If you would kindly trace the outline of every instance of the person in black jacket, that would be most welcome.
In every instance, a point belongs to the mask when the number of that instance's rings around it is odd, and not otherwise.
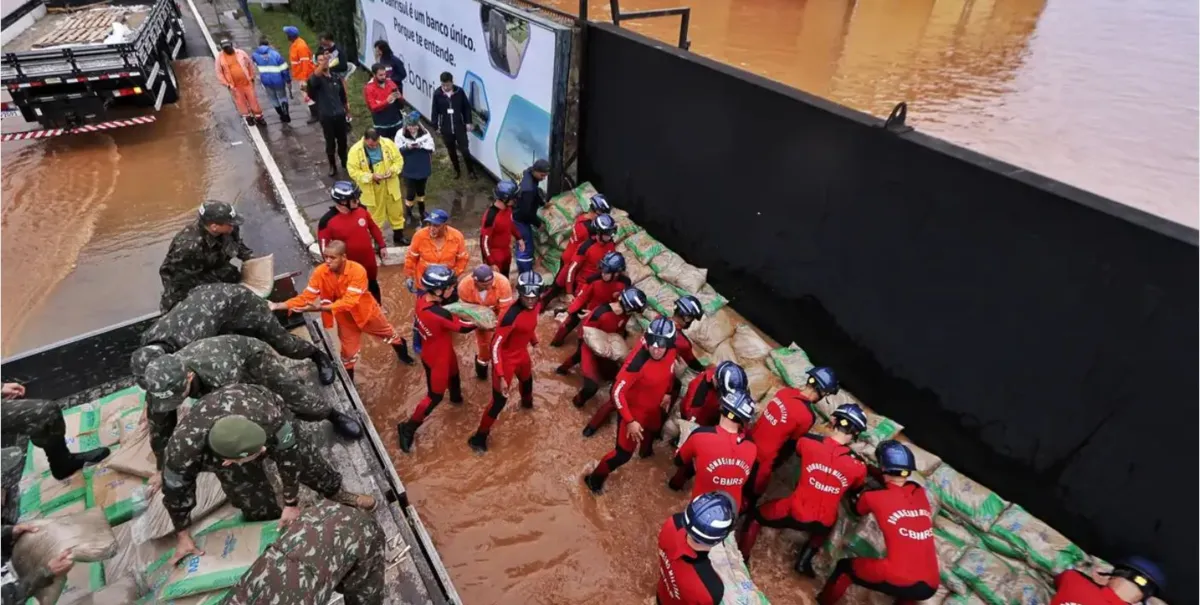
[[[472,121],[472,108],[469,100],[462,88],[454,84],[453,77],[449,72],[443,72],[440,77],[441,85],[433,94],[432,107],[433,121],[436,128],[440,133],[455,171],[455,178],[461,178],[461,171],[457,152],[461,148],[463,159],[468,173],[473,179],[475,175],[470,154],[467,133],[474,128]]]
[[[405,80],[407,77],[407,72],[403,61],[395,54],[386,40],[378,40],[374,44],[376,63],[384,65],[387,69],[389,78],[396,83],[398,90],[403,94]]]
[[[319,46],[318,55],[322,52],[328,53],[330,56],[329,68],[332,74],[344,80],[349,69],[349,65],[356,62],[355,57],[345,55],[335,41],[331,33],[324,33],[319,36]]]
[[[545,159],[537,159],[532,166],[523,172],[513,212],[513,223],[519,237],[516,261],[519,273],[533,271],[534,254],[533,230],[543,223],[537,212],[545,203],[540,184],[547,176],[550,170],[549,162]]]
[[[315,72],[308,80],[307,91],[315,106],[322,128],[325,140],[325,149],[330,170],[329,177],[336,177],[338,173],[336,159],[340,158],[344,169],[347,165],[348,147],[347,139],[349,127],[348,120],[349,114],[348,103],[344,81],[331,71],[332,54],[321,48],[317,53],[317,63]]]

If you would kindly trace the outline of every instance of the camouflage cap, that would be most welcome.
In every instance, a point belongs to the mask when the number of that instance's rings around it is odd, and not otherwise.
[[[146,367],[142,382],[148,395],[157,399],[169,399],[181,397],[184,393],[187,380],[188,369],[178,356],[171,354],[164,354],[150,362]]]
[[[242,224],[243,219],[232,205],[226,202],[209,200],[203,203],[200,207],[198,213],[200,220],[204,223],[212,223],[238,225]]]
[[[259,452],[266,442],[266,433],[261,426],[241,415],[230,415],[217,420],[209,431],[208,443],[213,452],[220,457],[226,459],[238,459],[245,458]]]
[[[163,347],[159,345],[149,345],[138,348],[131,357],[131,370],[134,376],[140,380],[143,377],[148,366],[151,362],[165,354]]]
[[[18,447],[5,447],[0,452],[0,462],[2,462],[2,482],[5,489],[15,485],[19,482],[23,469],[23,457],[24,451]]]

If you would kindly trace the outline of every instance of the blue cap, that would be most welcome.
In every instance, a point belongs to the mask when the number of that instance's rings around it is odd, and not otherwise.
[[[450,219],[450,215],[445,211],[440,209],[436,209],[429,212],[426,216],[425,220],[434,225],[445,225]]]
[[[290,38],[288,39],[299,37],[300,33],[299,29],[294,26],[286,26],[282,28],[284,33]]]
[[[705,545],[714,546],[720,543],[732,532],[736,511],[732,497],[722,491],[715,491],[696,496],[684,511],[684,522],[687,533],[693,539]]]
[[[472,275],[476,282],[487,282],[494,279],[494,273],[490,266],[486,265],[480,265],[473,270]]]

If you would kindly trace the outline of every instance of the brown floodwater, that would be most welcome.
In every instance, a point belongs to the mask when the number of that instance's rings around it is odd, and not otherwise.
[[[1198,6],[1194,0],[1135,2],[1112,0],[622,0],[622,11],[691,6],[690,50],[883,118],[898,101],[908,101],[908,123],[916,129],[1195,228],[1197,224],[1198,170]],[[628,21],[623,26],[672,44],[678,40],[678,17]],[[611,15],[607,0],[589,0],[590,18],[607,21]],[[575,14],[578,0],[538,0]]]

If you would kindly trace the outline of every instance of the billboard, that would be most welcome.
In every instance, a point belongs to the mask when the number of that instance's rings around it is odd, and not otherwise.
[[[570,40],[568,28],[512,8],[479,0],[359,0],[360,59],[366,66],[374,62],[374,42],[385,39],[404,64],[408,75],[403,92],[406,101],[427,118],[431,117],[433,95],[437,93],[442,72],[449,72],[471,101],[473,130],[467,135],[471,155],[495,176],[519,181],[522,171],[537,158],[548,158],[552,165],[551,184],[560,182],[562,127]]]

